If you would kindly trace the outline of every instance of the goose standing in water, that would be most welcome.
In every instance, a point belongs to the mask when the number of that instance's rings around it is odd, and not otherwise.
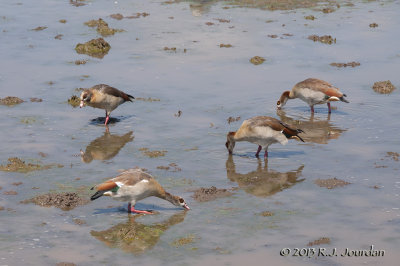
[[[271,117],[265,116],[258,116],[245,120],[240,127],[236,132],[229,132],[227,135],[227,141],[225,145],[228,150],[229,154],[232,154],[236,142],[241,141],[247,141],[258,145],[258,149],[255,155],[257,158],[260,152],[263,147],[265,148],[264,158],[268,158],[268,152],[267,150],[270,145],[274,143],[280,143],[283,145],[287,144],[288,139],[297,139],[304,142],[302,138],[298,134],[304,132],[300,129],[293,129],[288,126],[277,119]]]
[[[80,105],[80,109],[86,105],[90,106],[94,108],[105,109],[106,113],[105,122],[106,126],[110,117],[110,113],[120,105],[125,102],[128,101],[132,102],[132,99],[136,99],[134,97],[119,90],[108,85],[104,84],[98,84],[89,89],[85,89],[81,94],[80,98],[81,100]]]
[[[102,196],[109,196],[116,200],[125,201],[129,201],[128,208],[128,212],[151,214],[153,213],[149,211],[137,210],[135,208],[136,202],[148,197],[154,196],[168,201],[177,206],[182,207],[185,209],[190,210],[190,209],[182,197],[172,195],[164,190],[162,186],[149,174],[139,169],[130,169],[123,172],[118,176],[93,187],[90,190],[97,189],[97,192],[90,197],[92,201]]]
[[[340,101],[344,102],[349,103],[344,97],[346,97],[346,94],[341,93],[338,88],[334,87],[329,83],[325,81],[313,78],[309,78],[296,84],[291,91],[287,91],[283,92],[280,98],[277,102],[277,108],[280,109],[285,105],[288,99],[293,99],[298,98],[302,100],[307,103],[310,107],[313,114],[314,112],[314,105],[327,103],[328,108],[328,112],[331,113],[330,101]]]

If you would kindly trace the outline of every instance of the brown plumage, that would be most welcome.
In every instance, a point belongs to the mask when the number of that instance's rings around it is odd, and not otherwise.
[[[111,159],[116,156],[119,152],[126,144],[134,139],[133,130],[123,135],[111,134],[107,128],[106,129],[105,134],[101,136],[92,141],[86,148],[85,151],[81,151],[81,158],[83,162],[88,163],[92,162],[92,160],[107,160]]]
[[[225,145],[231,155],[235,146],[235,142],[240,141],[247,141],[259,145],[256,155],[257,158],[261,150],[264,146],[265,150],[264,157],[266,158],[268,154],[267,150],[269,146],[274,143],[280,143],[284,146],[288,141],[288,139],[296,139],[300,140],[304,142],[302,138],[298,134],[304,132],[300,129],[293,129],[288,126],[277,119],[271,117],[265,116],[257,116],[244,121],[239,129],[235,132],[229,132],[227,135],[227,141]]]
[[[109,196],[117,200],[125,201],[129,201],[128,212],[145,213],[149,214],[152,212],[136,210],[134,209],[136,202],[148,197],[154,196],[168,201],[177,206],[179,206],[189,210],[190,209],[182,197],[172,195],[164,190],[162,186],[149,174],[139,169],[130,169],[125,171],[116,177],[97,185],[92,188],[98,190],[95,194],[91,196],[91,200],[94,200],[104,195]]]
[[[84,90],[81,94],[80,99],[81,99],[80,106],[81,108],[86,105],[90,106],[94,108],[105,109],[106,113],[105,125],[107,125],[111,111],[115,109],[121,104],[127,101],[131,102],[134,97],[119,90],[108,85],[104,84],[98,84],[89,89]]]
[[[313,78],[309,78],[296,84],[291,91],[287,91],[283,92],[280,98],[277,103],[277,108],[279,109],[283,107],[286,103],[288,99],[293,99],[298,98],[302,100],[307,103],[310,107],[312,112],[314,112],[314,105],[327,103],[329,112],[331,114],[331,110],[330,101],[342,101],[348,103],[348,101],[344,98],[346,95],[340,92],[338,88],[325,81]]]

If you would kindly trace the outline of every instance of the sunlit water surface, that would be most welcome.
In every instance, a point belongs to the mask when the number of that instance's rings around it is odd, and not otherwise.
[[[233,8],[225,2],[209,1],[166,4],[160,1],[84,1],[86,5],[77,7],[66,1],[21,1],[0,2],[0,97],[17,96],[27,101],[14,107],[0,106],[1,147],[0,162],[5,165],[9,157],[19,157],[28,162],[55,163],[65,167],[25,173],[0,172],[1,196],[0,265],[51,265],[64,261],[82,265],[192,265],[196,264],[261,265],[325,264],[330,265],[396,265],[400,259],[399,162],[387,157],[387,152],[399,152],[399,90],[389,95],[376,94],[371,87],[375,81],[389,80],[399,88],[400,41],[398,32],[400,5],[398,1],[354,2],[354,6],[343,5],[334,12],[326,14],[316,9],[273,11],[248,8]],[[185,198],[192,210],[186,213],[159,199],[147,199],[138,204],[137,208],[158,210],[159,215],[135,217],[125,213],[126,204],[103,198],[69,211],[18,203],[36,195],[51,192],[83,190],[88,197],[91,186],[117,174],[119,170],[137,166],[148,169],[167,190]],[[291,140],[287,146],[271,145],[267,163],[254,157],[257,146],[249,143],[237,143],[233,156],[229,157],[224,145],[227,131],[236,130],[242,121],[255,115],[269,115],[303,129],[306,143]],[[104,115],[102,110],[73,108],[65,102],[79,87],[86,88],[99,83],[105,83],[142,98],[152,97],[161,101],[125,103],[111,114],[120,120],[108,128],[91,120]],[[333,103],[336,108],[329,117],[326,105],[317,106],[315,115],[311,116],[308,107],[300,100],[289,101],[283,112],[277,113],[275,104],[283,91],[309,76],[329,81],[346,93],[350,103]],[[312,247],[337,248],[341,254],[346,248],[386,250],[385,257],[280,257],[281,248],[308,248],[307,243],[328,236],[332,243]],[[95,29],[85,26],[84,22],[102,17],[111,27],[126,30],[104,39],[113,47],[102,60],[74,52],[75,45],[99,37]],[[235,188],[233,196],[202,203],[196,202],[191,196],[197,187]],[[315,184],[315,180],[335,177],[352,183],[347,186],[328,190]],[[333,36],[337,41],[332,46],[306,39],[312,34]],[[150,16],[133,19],[114,20],[109,15],[119,13],[127,16],[146,11]],[[141,153],[140,148],[168,151],[164,157],[150,158]],[[118,238],[124,230],[137,233],[137,239],[128,243]],[[329,63],[359,61],[359,67],[335,68]],[[263,64],[255,66],[248,59],[257,55],[267,59]],[[175,162],[182,171],[156,169]],[[226,123],[229,116],[242,118],[239,122]],[[191,240],[185,245],[175,245],[183,237]],[[85,65],[75,65],[74,60],[89,60]],[[274,215],[265,217],[257,214],[268,210]],[[42,98],[43,102],[29,102],[30,97]],[[86,221],[82,226],[73,221],[77,218]],[[176,52],[165,51],[164,47],[176,47]],[[31,31],[38,26],[49,27],[41,31]],[[18,195],[4,195],[9,190],[17,191]],[[316,20],[306,20],[304,16],[315,15]],[[220,44],[232,44],[232,48],[220,48]],[[373,22],[379,23],[377,28],[368,27]],[[216,19],[231,20],[227,24]],[[62,33],[61,40],[53,38]],[[39,153],[48,154],[43,159]]]

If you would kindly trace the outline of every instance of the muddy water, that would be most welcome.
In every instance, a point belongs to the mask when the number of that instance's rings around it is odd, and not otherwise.
[[[169,4],[158,1],[78,1],[86,5],[77,6],[68,1],[42,1],[38,3],[22,0],[0,2],[1,55],[0,97],[17,96],[26,102],[13,106],[0,105],[1,148],[0,164],[6,165],[8,158],[17,157],[28,163],[42,165],[64,165],[24,173],[0,171],[0,217],[0,265],[53,265],[59,262],[72,262],[78,265],[171,264],[190,265],[203,263],[241,265],[245,263],[262,264],[267,260],[274,265],[313,264],[346,265],[350,264],[395,265],[399,258],[399,162],[387,152],[400,152],[397,136],[399,91],[384,95],[373,92],[374,82],[389,80],[399,89],[398,67],[400,62],[398,29],[400,5],[397,1],[352,1],[354,6],[343,3],[331,13],[323,13],[324,4],[305,9],[271,11],[266,8],[245,8],[218,1],[188,1]],[[137,166],[148,169],[166,189],[185,198],[192,210],[185,213],[166,202],[155,199],[144,200],[136,207],[158,211],[156,215],[135,217],[126,213],[126,205],[105,197],[68,211],[18,202],[46,193],[77,192],[89,198],[91,186],[126,169]],[[305,130],[306,144],[292,140],[285,146],[270,146],[268,163],[253,157],[257,147],[248,143],[238,143],[231,158],[224,147],[226,132],[237,129],[243,120],[254,115],[271,115]],[[349,104],[339,102],[329,117],[326,106],[317,106],[315,116],[310,115],[308,107],[299,100],[289,101],[282,112],[276,113],[275,105],[281,92],[310,76],[330,81],[348,95]],[[155,98],[161,101],[138,101],[123,104],[111,114],[115,119],[107,132],[102,123],[103,110],[72,108],[67,102],[77,88],[86,88],[99,83],[106,83],[141,98]],[[331,243],[313,247],[337,248],[340,253],[347,249],[368,249],[370,245],[386,252],[384,257],[282,257],[278,254],[282,248],[307,248],[307,244],[323,237],[329,238]],[[85,26],[84,22],[102,17],[111,28],[126,30],[104,38],[112,47],[103,59],[75,53],[75,45],[100,37],[95,29]],[[194,189],[213,186],[233,190],[233,196],[197,203],[192,197]],[[332,190],[317,186],[314,180],[336,178],[352,183]],[[330,35],[337,40],[331,45],[309,40],[310,35]],[[361,66],[342,68],[331,67],[330,62],[359,62]],[[119,13],[128,17],[144,11],[151,15],[115,20],[109,15]],[[182,171],[168,171],[157,167],[175,163]],[[140,151],[163,151],[164,156],[150,157]],[[266,58],[262,64],[254,65],[248,61],[255,56]],[[242,120],[228,124],[227,118],[240,116]],[[75,65],[75,60],[86,60],[86,64]],[[40,98],[42,102],[30,102],[31,97]],[[229,48],[220,48],[220,44],[232,44]],[[370,23],[377,23],[379,27],[369,28]],[[257,215],[269,211],[271,216]],[[304,19],[311,14],[317,19]]]

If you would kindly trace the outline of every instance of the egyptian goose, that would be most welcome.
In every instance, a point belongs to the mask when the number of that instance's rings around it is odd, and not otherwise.
[[[288,141],[288,139],[296,139],[300,140],[304,142],[302,138],[298,134],[304,132],[300,129],[290,129],[287,125],[276,119],[271,117],[265,116],[258,116],[245,120],[240,127],[236,132],[229,132],[227,135],[227,141],[225,145],[231,155],[235,146],[235,142],[240,141],[247,141],[259,145],[255,156],[258,157],[262,147],[265,147],[264,159],[268,157],[268,152],[267,150],[269,146],[274,143],[280,143],[284,146]]]
[[[149,211],[137,210],[135,208],[136,202],[148,197],[154,196],[171,202],[173,205],[182,207],[190,211],[190,209],[183,198],[169,194],[162,187],[151,175],[139,169],[130,169],[123,172],[118,176],[93,187],[90,190],[97,189],[97,192],[91,196],[91,200],[94,200],[102,196],[110,196],[116,200],[125,201],[129,201],[128,208],[128,212],[151,214],[153,213]]]
[[[121,104],[127,101],[133,102],[131,100],[136,98],[119,90],[108,85],[104,84],[98,84],[89,89],[85,89],[81,94],[80,98],[81,100],[80,104],[80,108],[85,107],[83,106],[88,105],[94,108],[105,109],[106,112],[105,125],[107,125],[111,111],[115,109]]]
[[[347,96],[340,92],[338,88],[334,87],[329,83],[325,81],[313,78],[309,78],[296,84],[291,91],[287,91],[283,92],[280,98],[277,103],[277,108],[280,109],[285,105],[288,99],[292,99],[299,98],[305,102],[310,106],[312,114],[314,111],[314,105],[327,103],[329,112],[331,114],[331,110],[330,101],[340,101],[348,103],[350,102],[343,98]]]

